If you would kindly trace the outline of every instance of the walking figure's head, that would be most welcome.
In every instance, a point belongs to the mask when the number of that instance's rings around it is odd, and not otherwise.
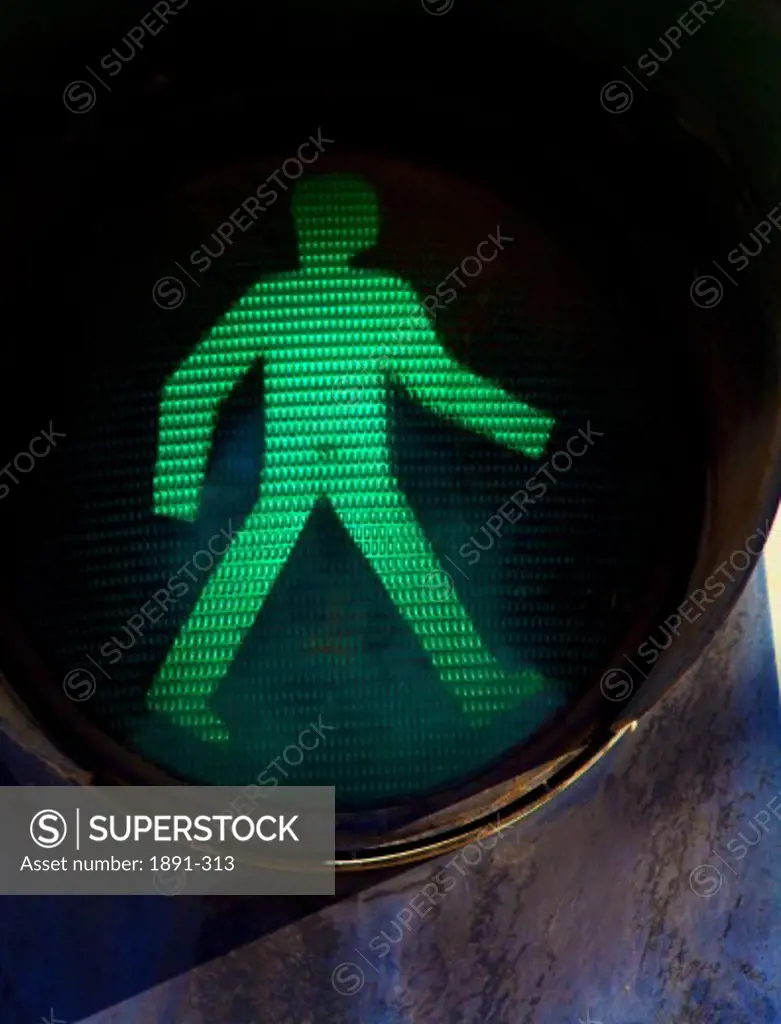
[[[341,173],[307,177],[296,185],[292,198],[292,212],[297,232],[299,255],[303,266],[343,265],[356,254],[376,244],[379,225],[379,207],[374,189],[359,175]]]

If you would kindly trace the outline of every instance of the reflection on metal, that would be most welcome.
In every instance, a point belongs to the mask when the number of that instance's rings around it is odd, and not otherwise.
[[[765,551],[765,563],[776,663],[777,677],[781,683],[781,526],[777,518],[769,537]]]
[[[2,673],[0,673],[0,732],[25,753],[42,761],[46,769],[56,774],[66,784],[90,785],[94,779],[93,774],[80,768],[65,754],[58,749],[38,726]]]
[[[520,796],[520,786],[516,791],[517,800],[503,810],[478,821],[473,821],[470,826],[446,837],[419,842],[412,848],[367,852],[350,859],[336,859],[334,863],[337,870],[350,871],[395,867],[412,864],[463,847],[479,837],[502,831],[515,825],[546,804],[580,778],[610,751],[623,737],[637,728],[637,720],[623,726],[605,741],[582,748],[561,772],[554,773],[552,782],[544,781],[534,789]]]

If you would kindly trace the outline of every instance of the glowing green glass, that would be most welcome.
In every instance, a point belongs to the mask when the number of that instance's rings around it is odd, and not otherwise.
[[[469,722],[477,726],[546,688],[546,678],[535,670],[507,671],[487,647],[452,588],[436,584],[447,577],[397,481],[392,465],[389,410],[391,385],[399,385],[419,404],[467,429],[534,459],[542,454],[556,421],[459,364],[443,347],[412,286],[391,274],[350,266],[351,257],[375,245],[380,223],[375,191],[359,176],[333,173],[298,183],[292,201],[301,269],[258,282],[228,310],[166,382],[162,393],[154,511],[192,521],[197,515],[219,407],[259,359],[263,361],[265,378],[265,451],[258,499],[175,639],[147,694],[147,705],[205,741],[228,741],[230,730],[209,704],[261,610],[318,500],[326,497],[435,667],[441,682],[457,699]]]

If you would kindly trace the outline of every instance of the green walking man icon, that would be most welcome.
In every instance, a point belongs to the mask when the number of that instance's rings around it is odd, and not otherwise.
[[[399,385],[417,402],[454,423],[534,459],[542,454],[556,421],[464,367],[443,348],[413,288],[395,275],[351,266],[351,257],[377,244],[380,214],[374,189],[359,175],[329,174],[298,182],[291,200],[301,269],[259,281],[235,302],[166,381],[162,393],[154,490],[156,513],[193,521],[197,514],[219,406],[257,362],[263,360],[265,387],[265,449],[258,498],[172,645],[148,692],[146,705],[209,743],[229,740],[229,727],[211,708],[210,701],[260,612],[318,501],[326,498],[430,659],[439,678],[475,726],[543,691],[548,681],[536,670],[508,671],[488,649],[453,588],[431,585],[445,573],[396,479],[391,457],[389,405],[391,384]]]

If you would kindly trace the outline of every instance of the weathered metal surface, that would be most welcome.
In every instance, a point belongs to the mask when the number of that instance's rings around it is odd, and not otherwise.
[[[518,826],[493,849],[469,853],[472,865],[448,855],[207,963],[133,999],[90,1017],[86,1024],[272,1024],[496,1021],[505,1024],[575,1024],[580,1020],[616,1024],[768,1024],[781,1019],[781,874],[777,867],[781,837],[781,797],[779,699],[764,579],[757,575],[714,644],[670,696],[594,770],[554,803]],[[124,927],[97,905],[82,909],[96,937]],[[198,956],[197,913],[178,937]],[[436,904],[415,896],[442,871]],[[115,947],[108,938],[90,955],[94,972]]]

